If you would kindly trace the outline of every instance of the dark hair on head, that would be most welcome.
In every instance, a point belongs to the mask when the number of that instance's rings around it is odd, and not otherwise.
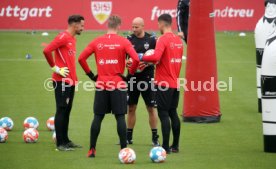
[[[276,0],[265,0],[265,5],[266,7],[268,3],[271,3],[276,4]]]
[[[114,16],[110,16],[108,20],[108,28],[114,29],[118,28],[119,25],[120,27],[121,23],[121,18],[119,16],[113,15]]]
[[[68,24],[77,23],[81,22],[81,20],[84,20],[84,17],[80,15],[72,15],[68,17]]]
[[[158,17],[158,22],[162,21],[166,23],[168,25],[172,25],[172,19],[171,15],[167,14],[163,14]]]

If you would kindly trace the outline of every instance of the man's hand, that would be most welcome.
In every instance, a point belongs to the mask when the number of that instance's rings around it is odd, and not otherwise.
[[[129,74],[126,75],[128,76],[124,76],[123,74],[118,74],[122,79],[124,81],[128,83],[128,82],[133,75]]]
[[[138,72],[142,72],[147,66],[148,68],[148,63],[141,61],[139,64],[139,66],[137,70]]]
[[[126,63],[127,70],[128,69],[132,66],[133,61],[132,58],[129,58]]]
[[[178,32],[178,36],[183,39],[184,39],[184,33],[182,32]]]
[[[96,82],[97,81],[98,75],[94,75],[90,70],[90,72],[86,74],[92,81]]]
[[[51,68],[54,72],[62,76],[62,77],[66,77],[69,73],[69,71],[68,67],[64,67],[60,68],[57,66],[55,66]]]

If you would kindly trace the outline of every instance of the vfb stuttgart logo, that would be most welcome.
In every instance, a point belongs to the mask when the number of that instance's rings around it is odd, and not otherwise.
[[[112,2],[110,1],[91,1],[91,10],[94,17],[99,24],[104,24],[106,22],[110,15],[112,11]]]

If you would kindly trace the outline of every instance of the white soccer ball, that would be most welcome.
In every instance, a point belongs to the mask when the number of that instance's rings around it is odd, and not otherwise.
[[[54,120],[54,116],[52,117],[50,117],[47,121],[46,123],[48,130],[53,131],[55,130]]]
[[[126,164],[132,164],[134,163],[136,159],[136,155],[133,149],[129,148],[125,148],[120,151],[118,156],[121,163]]]
[[[5,129],[0,127],[0,143],[2,143],[6,142],[6,141],[8,138],[8,133]]]
[[[27,117],[24,121],[23,125],[25,129],[31,128],[35,128],[36,130],[39,126],[39,123],[37,119],[34,117]]]
[[[155,52],[155,50],[154,49],[150,49],[146,51],[144,55],[145,56],[149,56],[154,54]]]
[[[8,117],[4,117],[0,119],[0,127],[1,127],[8,131],[12,130],[13,126],[14,126],[14,124],[11,118]]]
[[[164,149],[161,147],[155,147],[153,148],[152,148],[149,154],[150,159],[154,162],[156,163],[160,163],[165,161],[166,157],[166,153],[165,149]]]
[[[26,129],[23,133],[23,138],[26,143],[36,143],[38,139],[39,135],[39,132],[34,128],[28,128],[30,129]]]

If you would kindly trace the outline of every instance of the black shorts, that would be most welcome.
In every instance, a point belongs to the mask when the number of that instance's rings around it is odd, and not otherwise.
[[[169,111],[178,107],[179,97],[179,91],[177,89],[173,88],[169,88],[166,90],[164,90],[164,87],[156,86],[157,91],[156,94],[157,109],[163,111]],[[162,90],[159,89],[162,88]]]
[[[97,114],[106,114],[110,113],[115,114],[126,114],[127,112],[127,91],[121,91],[117,89],[112,91],[104,90],[96,90],[95,94],[94,105],[94,113]]]
[[[132,80],[136,82],[131,85],[132,84],[128,83],[128,105],[137,105],[138,103],[140,94],[141,94],[146,105],[150,107],[156,107],[155,94],[154,87],[155,89],[154,83],[153,85],[153,75],[148,75],[143,77],[135,76],[133,77],[137,78],[134,80]],[[150,83],[151,81],[152,83]]]
[[[71,86],[67,83],[59,81],[57,82],[53,81],[53,86],[55,90],[55,94],[56,104],[57,107],[63,107],[72,106],[73,101],[74,97],[75,90],[75,86]]]

